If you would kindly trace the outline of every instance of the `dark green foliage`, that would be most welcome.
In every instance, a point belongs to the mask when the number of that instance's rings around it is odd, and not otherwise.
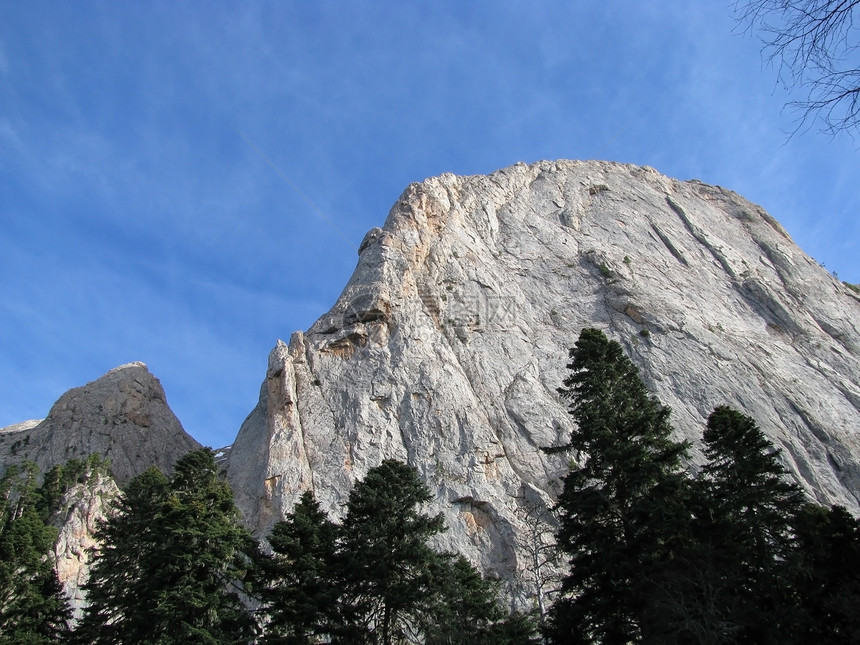
[[[437,575],[440,601],[426,630],[428,644],[442,643],[481,642],[485,639],[488,628],[497,620],[504,618],[503,612],[497,602],[497,591],[491,581],[486,579],[467,561],[461,556],[441,557],[439,571]]]
[[[800,489],[788,480],[778,454],[751,417],[727,407],[717,407],[709,418],[703,437],[707,463],[696,478],[679,470],[679,459],[685,455],[686,444],[671,441],[667,410],[648,397],[633,365],[622,355],[621,348],[598,331],[586,329],[571,352],[571,374],[561,392],[572,399],[571,410],[578,427],[562,450],[575,450],[583,465],[572,467],[558,501],[561,520],[557,543],[572,565],[558,601],[551,609],[546,636],[555,643],[860,643],[860,522],[840,507],[828,509],[803,502]]]
[[[178,643],[195,642],[228,643],[244,641],[252,634],[251,623],[246,610],[235,590],[235,584],[245,576],[249,554],[254,552],[256,545],[247,530],[242,527],[229,485],[219,473],[212,451],[205,449],[189,453],[176,463],[168,495],[159,515],[162,539],[155,572],[159,585],[154,616],[171,630],[171,637]]]
[[[710,416],[704,435],[705,453],[709,460],[695,480],[691,478],[676,502],[684,505],[689,522],[678,522],[675,549],[649,602],[652,637],[666,643],[733,643],[737,642],[784,643],[790,633],[786,622],[793,613],[796,600],[788,584],[785,562],[794,547],[792,525],[800,503],[800,491],[785,480],[786,474],[770,444],[752,419],[729,407],[718,407]]]
[[[484,642],[488,645],[538,645],[544,641],[539,637],[538,624],[538,617],[532,613],[511,612],[505,619],[490,626],[485,632]],[[464,642],[470,642],[463,638]]]
[[[384,644],[421,641],[446,645],[458,643],[530,643],[536,630],[530,617],[506,613],[499,604],[497,585],[483,578],[463,557],[437,552],[428,545],[428,539],[444,530],[441,516],[430,517],[419,510],[432,496],[414,468],[390,459],[370,471],[364,481],[358,483],[349,496],[345,520],[339,526],[330,522],[309,493],[305,493],[288,518],[274,527],[269,539],[274,555],[261,561],[259,595],[264,602],[262,611],[269,619],[265,627],[264,643],[313,643],[322,642]]]
[[[703,479],[708,488],[709,497],[716,504],[719,514],[730,520],[739,520],[746,534],[738,536],[750,549],[753,554],[764,551],[767,546],[785,550],[789,543],[787,537],[790,532],[790,517],[797,512],[802,501],[802,495],[798,487],[786,480],[787,470],[779,463],[778,454],[753,419],[729,407],[720,406],[710,416],[703,436],[708,463],[702,470]],[[762,563],[750,562],[747,566],[756,567]]]
[[[260,560],[260,588],[257,593],[264,604],[264,611],[269,618],[264,639],[265,643],[312,643],[335,629],[339,623],[337,602],[339,591],[336,574],[336,549],[337,527],[319,507],[309,490],[303,494],[300,501],[286,520],[275,525],[268,538],[273,554]]]
[[[788,630],[794,643],[839,644],[860,642],[860,545],[860,522],[840,506],[833,506],[829,510],[814,504],[806,504],[797,515],[795,522],[796,530],[796,546],[786,564],[788,579],[795,594],[795,602],[788,620]]]
[[[159,469],[152,467],[130,481],[125,490],[114,503],[114,515],[98,526],[95,536],[100,544],[85,588],[89,605],[76,632],[81,643],[132,643],[137,638],[144,642],[143,637],[152,625],[148,614],[141,605],[142,599],[151,597],[154,592],[149,570],[158,544],[162,538],[157,518],[168,488],[168,480]]]
[[[253,638],[253,624],[239,597],[236,587],[244,576],[255,545],[249,533],[241,527],[229,484],[219,475],[212,450],[204,449],[187,454],[176,463],[173,476],[169,481],[154,467],[131,481],[116,506],[116,513],[99,527],[98,534],[101,544],[86,588],[91,602],[78,631],[80,641],[90,643],[157,643],[161,645],[172,643],[247,643]]]
[[[560,394],[573,400],[569,409],[578,424],[564,450],[571,450],[583,463],[570,469],[559,499],[560,527],[557,537],[559,548],[569,556],[570,572],[563,582],[561,596],[550,612],[548,635],[556,642],[628,643],[649,635],[645,601],[657,586],[684,532],[677,527],[687,523],[681,499],[687,483],[679,464],[688,444],[672,440],[668,409],[649,397],[636,369],[617,344],[596,329],[585,329],[571,352],[570,373]]]
[[[10,466],[0,483],[0,562],[0,644],[33,644],[58,642],[68,634],[67,624],[72,615],[53,567],[53,560],[50,556],[57,534],[56,529],[46,525],[47,515],[42,510],[43,506],[36,484],[36,467],[26,463],[23,470]]]
[[[433,615],[433,621],[425,630],[425,642],[429,645],[476,644],[497,645],[507,643],[521,645],[536,642],[536,622],[533,616],[516,613],[508,614],[498,602],[499,591],[495,582],[484,577],[461,556],[448,555],[440,561],[442,565],[439,575],[439,601]]]
[[[785,608],[790,606],[790,599],[786,597],[782,563],[787,559],[793,544],[792,522],[802,503],[802,495],[798,487],[786,480],[786,472],[771,444],[751,418],[729,407],[718,407],[710,416],[704,433],[705,453],[709,460],[701,475],[703,507],[698,510],[700,550],[704,550],[702,562],[708,566],[708,579],[714,588],[713,605],[725,636],[760,643],[784,643],[781,625]]]
[[[388,460],[369,472],[364,481],[357,484],[349,496],[341,537],[343,599],[342,606],[351,637],[362,642],[378,642],[387,645],[407,637],[412,626],[430,624],[435,606],[435,575],[439,573],[439,556],[427,543],[429,538],[445,530],[441,515],[431,517],[420,512],[417,508],[431,499],[431,494],[414,469],[401,462]]]
[[[75,485],[85,483],[95,477],[110,476],[110,463],[97,453],[93,453],[84,460],[71,459],[64,464],[54,466],[46,472],[40,491],[40,502],[44,510],[49,513],[55,512],[64,495]]]

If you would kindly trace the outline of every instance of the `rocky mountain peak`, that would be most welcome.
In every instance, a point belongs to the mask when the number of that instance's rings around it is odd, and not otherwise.
[[[802,252],[778,223],[760,207],[724,188],[666,177],[651,168],[604,162],[559,161],[516,165],[485,176],[441,175],[407,187],[380,228],[371,229],[360,245],[357,267],[334,306],[307,330],[272,348],[258,402],[222,459],[246,523],[261,537],[290,511],[303,490],[311,490],[328,513],[339,517],[353,484],[388,457],[413,464],[435,495],[429,512],[443,512],[448,529],[437,546],[456,550],[504,580],[515,598],[534,597],[536,581],[530,570],[537,530],[550,535],[552,521],[545,512],[557,494],[571,455],[549,455],[540,449],[565,443],[573,424],[557,391],[566,375],[567,353],[584,327],[597,327],[626,348],[653,394],[671,408],[677,434],[694,442],[692,469],[701,458],[697,447],[708,414],[726,403],[753,417],[780,450],[787,469],[811,498],[860,510],[860,296]],[[153,464],[168,472],[178,456],[198,447],[169,409],[162,386],[142,363],[130,363],[60,397],[46,419],[0,429],[0,465],[31,459],[43,469],[96,452],[108,458],[120,485]],[[93,521],[104,509],[85,496],[58,551],[73,593],[87,566],[78,554]]]
[[[198,447],[198,443],[186,433],[168,405],[163,388],[144,363],[134,362],[115,368],[96,380],[67,392],[54,404],[46,418],[38,423],[18,424],[0,430],[0,463],[7,464],[28,460],[35,462],[44,470],[73,458],[84,458],[92,453],[99,453],[110,461],[112,471],[118,483],[123,484],[153,464],[167,472],[179,456]]]
[[[529,509],[551,503],[567,458],[546,455],[539,448],[563,443],[572,426],[556,390],[566,373],[567,351],[585,326],[599,327],[628,350],[655,395],[672,408],[678,434],[699,441],[706,417],[716,405],[730,404],[753,416],[783,453],[787,467],[812,497],[860,509],[860,383],[860,298],[801,251],[772,216],[735,193],[696,181],[676,181],[650,168],[603,162],[558,161],[516,165],[485,176],[461,177],[448,174],[408,186],[381,228],[370,231],[361,244],[356,270],[334,307],[306,331],[273,348],[259,403],[243,425],[231,451],[227,469],[248,522],[261,533],[288,512],[302,491],[310,488],[331,513],[339,513],[353,482],[387,457],[405,460],[420,470],[450,528],[442,540],[508,580],[519,579],[527,558],[523,545]]]

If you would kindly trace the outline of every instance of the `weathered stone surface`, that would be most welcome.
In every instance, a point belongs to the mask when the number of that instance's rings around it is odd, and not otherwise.
[[[26,459],[37,463],[43,472],[55,465],[64,463],[72,458],[82,458],[98,452],[111,462],[111,469],[120,486],[152,465],[169,472],[176,458],[201,446],[186,433],[168,405],[161,385],[143,363],[136,362],[117,367],[93,382],[67,392],[54,404],[47,418],[39,422],[27,422],[0,429],[0,468]]]
[[[433,509],[444,512],[449,529],[440,541],[508,580],[524,579],[526,515],[536,502],[548,503],[557,492],[566,458],[542,454],[540,447],[563,443],[572,426],[556,390],[566,373],[567,352],[584,326],[597,326],[624,345],[654,393],[672,408],[678,434],[699,441],[706,416],[717,404],[730,404],[755,417],[784,455],[787,467],[813,498],[860,510],[860,382],[860,298],[802,252],[772,217],[735,193],[695,181],[679,182],[648,168],[610,163],[558,161],[514,166],[486,176],[464,177],[445,175],[411,185],[393,207],[383,228],[372,230],[361,244],[358,266],[336,305],[307,331],[272,350],[259,404],[244,423],[229,455],[228,472],[247,522],[261,534],[291,509],[300,493],[310,487],[327,510],[338,515],[353,483],[385,458],[400,458],[417,467],[435,494]],[[532,595],[534,590],[513,583],[514,594]]]
[[[112,478],[95,474],[89,481],[75,485],[68,491],[59,504],[59,509],[52,519],[52,524],[57,527],[59,534],[54,549],[54,557],[57,574],[72,607],[75,621],[79,620],[86,601],[82,587],[88,579],[90,566],[97,543],[93,536],[98,521],[105,519],[110,511],[110,505],[119,493],[119,489]]]

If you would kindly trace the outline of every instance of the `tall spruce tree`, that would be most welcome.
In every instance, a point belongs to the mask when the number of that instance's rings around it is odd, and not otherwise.
[[[151,600],[154,594],[151,565],[162,537],[160,515],[169,483],[167,477],[155,467],[151,467],[142,474],[132,479],[113,505],[113,514],[98,524],[94,535],[100,546],[95,554],[88,581],[84,586],[88,605],[76,630],[76,640],[80,643],[104,644],[115,643],[153,642],[159,630],[150,617]]]
[[[14,466],[9,468],[0,482],[0,585],[0,645],[31,645],[60,642],[69,636],[68,622],[71,618],[71,610],[54,569],[52,550],[57,537],[57,529],[47,525],[47,509],[36,486],[36,466],[26,463],[23,469]]]
[[[311,492],[307,491],[284,521],[275,524],[268,538],[273,555],[260,558],[257,595],[263,602],[261,610],[267,617],[264,643],[304,644],[317,642],[337,629],[339,623],[338,612],[339,580],[340,574],[337,568],[337,542],[338,528],[320,508]]]
[[[554,450],[570,451],[582,465],[573,464],[558,501],[560,527],[557,536],[559,548],[568,556],[570,568],[559,597],[550,612],[546,636],[556,643],[625,643],[653,640],[650,632],[658,630],[649,609],[654,589],[658,589],[690,522],[684,505],[687,478],[679,466],[688,444],[671,439],[670,410],[648,395],[635,366],[624,354],[621,346],[596,329],[584,329],[570,353],[569,375],[559,393],[571,400],[570,411],[577,424],[568,444]]]
[[[556,643],[703,643],[829,643],[860,642],[857,603],[860,599],[860,522],[840,507],[828,509],[803,502],[801,490],[790,481],[776,451],[752,418],[728,407],[717,407],[710,416],[703,437],[707,463],[695,479],[678,468],[687,445],[671,440],[668,411],[647,395],[634,367],[623,355],[620,347],[595,330],[584,330],[571,354],[571,374],[560,392],[572,399],[571,413],[578,423],[569,443],[556,450],[575,451],[582,465],[573,465],[558,501],[561,524],[557,537],[560,549],[567,555],[572,569],[563,584],[561,598],[552,606],[546,636]]]
[[[712,587],[717,590],[712,605],[720,613],[723,637],[740,642],[781,643],[786,639],[785,624],[790,618],[792,604],[782,563],[788,560],[794,544],[793,524],[803,501],[801,490],[787,479],[787,472],[778,459],[778,454],[753,419],[732,408],[720,406],[710,415],[703,437],[708,463],[703,467],[701,475],[705,502],[698,515],[700,525],[699,536]]]
[[[148,643],[163,645],[186,643],[227,644],[252,642],[254,634],[253,623],[239,596],[237,585],[243,578],[256,546],[247,530],[242,527],[229,485],[219,473],[211,450],[205,449],[188,453],[175,464],[173,477],[169,481],[155,468],[132,480],[118,503],[116,513],[103,523],[98,532],[101,543],[86,589],[92,604],[85,612],[79,633],[80,641],[93,643]]]
[[[428,540],[445,529],[440,515],[431,518],[419,509],[432,496],[414,468],[390,459],[374,469],[351,491],[343,524],[336,525],[323,513],[310,492],[304,494],[292,513],[274,527],[269,537],[273,555],[262,558],[256,591],[263,603],[265,643],[379,643],[424,642],[431,644],[485,643],[495,645],[531,643],[536,628],[529,616],[507,613],[500,605],[497,585],[486,579],[462,557],[449,553],[438,553],[428,545]]]
[[[423,631],[426,645],[526,645],[537,643],[537,624],[534,615],[506,611],[499,601],[498,582],[485,577],[461,555],[445,554],[440,561],[441,568],[437,575],[439,599],[436,610],[432,613],[432,621]]]
[[[420,506],[432,499],[429,490],[419,477],[416,470],[399,461],[386,460],[380,466],[370,470],[364,480],[356,485],[349,495],[341,536],[343,591],[341,604],[345,621],[343,637],[358,642],[388,645],[416,636],[422,625],[431,625],[438,600],[437,586],[440,582],[434,575],[440,571],[440,555],[427,544],[429,538],[445,530],[442,515],[430,516],[420,512]]]

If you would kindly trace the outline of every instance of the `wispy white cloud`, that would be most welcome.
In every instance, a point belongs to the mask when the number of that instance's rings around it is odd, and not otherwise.
[[[623,127],[627,128],[600,156],[652,166],[671,175],[723,184],[763,204],[787,223],[798,242],[842,276],[860,280],[856,258],[857,160],[850,146],[805,136],[785,144],[780,95],[773,96],[770,72],[762,70],[755,42],[731,35],[732,23],[722,5],[611,1],[603,3],[495,2],[423,4],[375,2],[352,3],[208,5],[102,5],[99,9],[59,6],[49,15],[23,2],[0,27],[0,189],[0,281],[4,285],[0,351],[0,382],[52,384],[38,373],[62,363],[70,387],[98,375],[116,363],[143,359],[163,381],[180,416],[205,441],[207,428],[236,425],[253,404],[268,348],[330,307],[355,265],[356,255],[233,131],[238,127],[357,244],[367,229],[384,221],[388,209],[409,182],[445,171],[484,173],[520,160],[592,156]],[[12,422],[22,388],[0,388],[0,425]],[[209,380],[212,399],[194,385]]]

